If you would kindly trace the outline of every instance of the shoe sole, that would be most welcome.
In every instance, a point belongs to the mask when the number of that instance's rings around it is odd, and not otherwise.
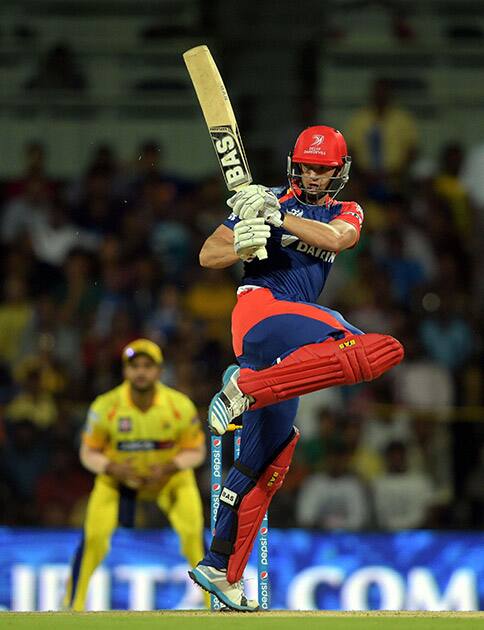
[[[259,606],[253,609],[249,608],[245,608],[232,603],[231,601],[227,599],[219,589],[211,583],[200,573],[195,569],[187,572],[192,581],[205,591],[212,595],[216,596],[222,604],[234,611],[247,613],[256,612],[260,610]]]

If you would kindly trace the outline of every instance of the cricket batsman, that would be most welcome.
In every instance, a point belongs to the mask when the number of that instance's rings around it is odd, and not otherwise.
[[[298,405],[298,396],[332,386],[352,384],[376,379],[403,359],[403,348],[395,338],[380,334],[365,334],[345,320],[340,313],[315,303],[323,289],[335,258],[343,251],[357,245],[363,221],[363,209],[355,202],[338,202],[335,197],[348,181],[351,161],[343,135],[329,126],[314,126],[306,129],[300,134],[288,159],[289,188],[269,189],[260,185],[247,186],[227,201],[233,212],[205,242],[200,253],[201,266],[218,269],[228,267],[242,259],[245,264],[245,272],[232,315],[233,348],[239,365],[229,366],[223,376],[223,386],[210,403],[208,421],[211,431],[222,436],[231,421],[243,414],[240,456],[229,471],[222,490],[215,531],[209,552],[189,575],[196,583],[233,610],[256,611],[259,603],[246,599],[241,579],[263,517],[274,494],[281,487],[300,434],[293,425]],[[267,247],[268,259],[258,261],[256,253],[260,247]]]
[[[179,536],[181,552],[193,568],[203,556],[203,516],[201,499],[193,470],[204,462],[206,454],[205,438],[193,403],[187,396],[161,383],[160,377],[163,358],[160,347],[148,339],[137,339],[124,348],[122,355],[125,380],[121,385],[96,398],[90,408],[80,451],[80,458],[83,465],[97,477],[89,499],[82,540],[75,555],[65,597],[64,606],[75,611],[84,611],[89,581],[94,571],[109,551],[112,534],[117,526],[133,527],[137,503],[141,500],[155,501]]]

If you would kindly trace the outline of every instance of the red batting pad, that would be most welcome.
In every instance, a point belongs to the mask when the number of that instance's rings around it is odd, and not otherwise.
[[[238,384],[243,393],[251,396],[256,400],[249,409],[256,409],[328,387],[354,384],[375,379],[402,361],[404,354],[403,346],[394,337],[371,333],[362,335],[352,335],[340,340],[329,340],[322,343],[310,344],[297,349],[277,364],[263,370],[256,371],[245,368],[241,369]]]
[[[273,496],[281,486],[289,469],[295,447],[300,437],[299,431],[294,427],[295,433],[292,438],[261,475],[256,484],[243,498],[239,506],[237,516],[237,531],[233,551],[229,558],[227,573],[227,580],[231,583],[235,583],[241,579],[252,549],[260,526]]]

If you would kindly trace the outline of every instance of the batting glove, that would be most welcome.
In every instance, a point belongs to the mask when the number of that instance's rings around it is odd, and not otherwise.
[[[272,191],[261,185],[249,185],[227,200],[227,204],[232,210],[235,215],[242,219],[247,219],[255,217],[262,217],[266,222],[275,227],[281,227],[283,220],[283,216],[280,210],[280,205],[276,196]]]
[[[271,230],[270,226],[266,224],[263,217],[242,220],[235,225],[234,230],[234,248],[235,252],[243,261],[247,262],[253,259],[256,253],[260,248],[265,247],[270,236]]]

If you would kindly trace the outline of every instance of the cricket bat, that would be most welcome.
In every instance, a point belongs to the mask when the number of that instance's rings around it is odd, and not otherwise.
[[[202,45],[190,49],[183,54],[184,59],[202,110],[226,185],[228,190],[237,192],[252,182],[252,177],[234,113],[227,91],[215,62],[207,46]],[[255,253],[260,260],[267,258],[267,252],[265,248],[261,248]]]

